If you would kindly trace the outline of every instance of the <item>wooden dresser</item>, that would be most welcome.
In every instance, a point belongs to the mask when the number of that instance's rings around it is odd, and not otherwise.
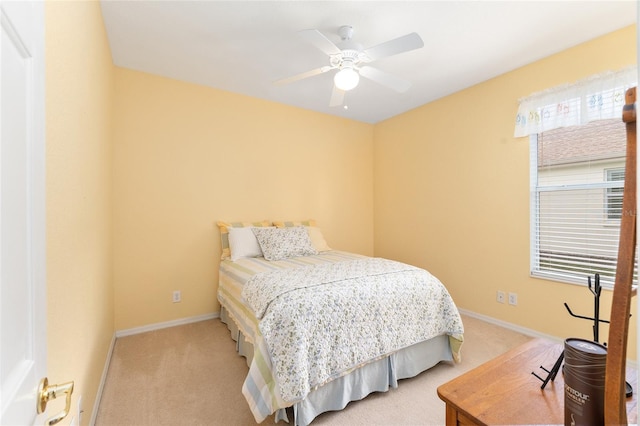
[[[549,381],[544,390],[541,389],[542,382],[532,375],[532,371],[546,378],[546,373],[538,367],[542,365],[550,371],[563,349],[562,344],[543,339],[534,339],[438,387],[438,395],[446,404],[446,425],[501,425],[564,424],[564,381],[560,371],[553,382]],[[628,370],[627,379],[634,389],[634,395],[627,400],[628,423],[633,424],[637,423],[636,398],[637,383],[635,371]]]

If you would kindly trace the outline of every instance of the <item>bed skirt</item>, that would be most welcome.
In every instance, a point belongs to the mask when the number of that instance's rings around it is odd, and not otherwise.
[[[441,335],[426,341],[421,342],[391,354],[386,357],[365,365],[310,392],[305,399],[293,405],[294,426],[307,425],[312,422],[315,417],[324,412],[342,410],[349,402],[359,400],[374,392],[383,392],[398,386],[398,380],[413,377],[443,361],[453,361],[448,335]],[[239,354],[246,358],[247,366],[251,365],[254,353],[253,346],[244,336],[225,307],[221,306],[220,320],[227,325],[232,338],[236,343],[236,349]],[[284,420],[289,423],[286,408],[276,410],[275,421]]]

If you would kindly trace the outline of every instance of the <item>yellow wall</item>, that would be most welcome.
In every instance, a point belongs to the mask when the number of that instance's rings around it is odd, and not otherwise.
[[[88,424],[114,330],[114,304],[112,279],[111,178],[111,158],[113,81],[113,67],[98,2],[45,2],[46,90],[46,161],[47,291],[47,369],[50,383],[59,383],[74,379],[75,384],[72,413],[62,424],[68,424],[77,411],[77,401],[81,395],[85,412],[81,424]],[[53,401],[47,408],[47,414],[52,415],[64,407],[64,401]]]
[[[372,126],[112,66],[98,2],[46,2],[46,23],[48,374],[53,382],[76,380],[74,406],[82,395],[85,412],[82,424],[89,421],[113,331],[216,312],[216,272],[220,251],[216,220],[317,219],[332,247],[374,255],[399,259],[430,269],[446,283],[459,307],[560,337],[590,335],[589,324],[569,319],[561,303],[568,300],[578,312],[590,312],[592,299],[586,288],[529,278],[529,270],[528,141],[512,138],[517,99],[542,89],[635,63],[635,28],[627,28]],[[495,303],[497,289],[519,293],[518,307]],[[172,305],[170,292],[182,289],[183,302]],[[610,294],[604,295],[603,316],[607,313]],[[635,327],[631,327],[630,347],[635,349]]]
[[[333,248],[373,255],[373,126],[117,67],[114,139],[114,266],[116,329],[120,330],[217,312],[217,268],[220,256],[220,241],[216,221],[295,220],[315,218]],[[172,290],[182,290],[182,302],[173,304],[171,300]]]
[[[567,301],[574,311],[583,315],[593,315],[593,297],[585,287],[529,278],[529,147],[527,138],[514,139],[514,122],[519,99],[541,90],[581,79],[603,71],[619,69],[636,63],[636,32],[632,26],[570,49],[421,107],[376,125],[374,131],[374,170],[375,254],[408,262],[429,269],[445,283],[460,308],[556,336],[592,338],[591,323],[570,318],[563,305]],[[496,302],[496,290],[518,293],[517,307]],[[604,292],[600,316],[609,318],[610,292]],[[635,327],[631,326],[629,344],[631,357],[636,358]],[[606,326],[600,332],[606,337]]]

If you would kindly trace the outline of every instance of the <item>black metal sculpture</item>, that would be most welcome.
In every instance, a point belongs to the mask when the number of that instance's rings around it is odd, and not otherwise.
[[[609,323],[610,321],[600,319],[599,313],[600,309],[600,298],[602,288],[600,284],[600,278],[599,274],[595,274],[594,284],[592,287],[592,281],[590,275],[588,278],[588,287],[594,298],[594,316],[590,317],[574,314],[566,302],[563,304],[571,316],[576,318],[593,321],[593,341],[599,343],[599,327],[600,323]],[[559,370],[564,358],[564,350],[563,350],[551,370],[547,370],[543,365],[539,367],[548,374],[545,379],[534,372],[530,373],[543,382],[540,389],[544,389],[549,382],[554,380]],[[628,397],[632,395],[632,388],[628,381],[626,384],[626,396]]]

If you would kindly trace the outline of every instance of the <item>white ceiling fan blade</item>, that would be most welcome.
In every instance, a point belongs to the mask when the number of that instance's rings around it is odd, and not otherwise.
[[[334,68],[330,66],[324,66],[319,68],[318,68],[305,72],[292,76],[278,80],[272,83],[275,85],[280,86],[287,84],[306,78],[321,74]]]
[[[338,89],[334,84],[329,106],[331,107],[340,106],[342,105],[344,101],[345,91]]]
[[[299,31],[299,34],[312,44],[329,56],[334,55],[340,54],[341,50],[332,42],[325,36],[319,31],[315,29],[305,30]]]
[[[404,52],[424,47],[424,42],[418,34],[414,32],[406,35],[380,44],[367,49],[364,52],[372,61]]]
[[[405,92],[411,87],[411,82],[394,76],[375,68],[368,66],[364,66],[359,69],[360,75],[373,81],[380,84],[390,88],[400,93]]]

